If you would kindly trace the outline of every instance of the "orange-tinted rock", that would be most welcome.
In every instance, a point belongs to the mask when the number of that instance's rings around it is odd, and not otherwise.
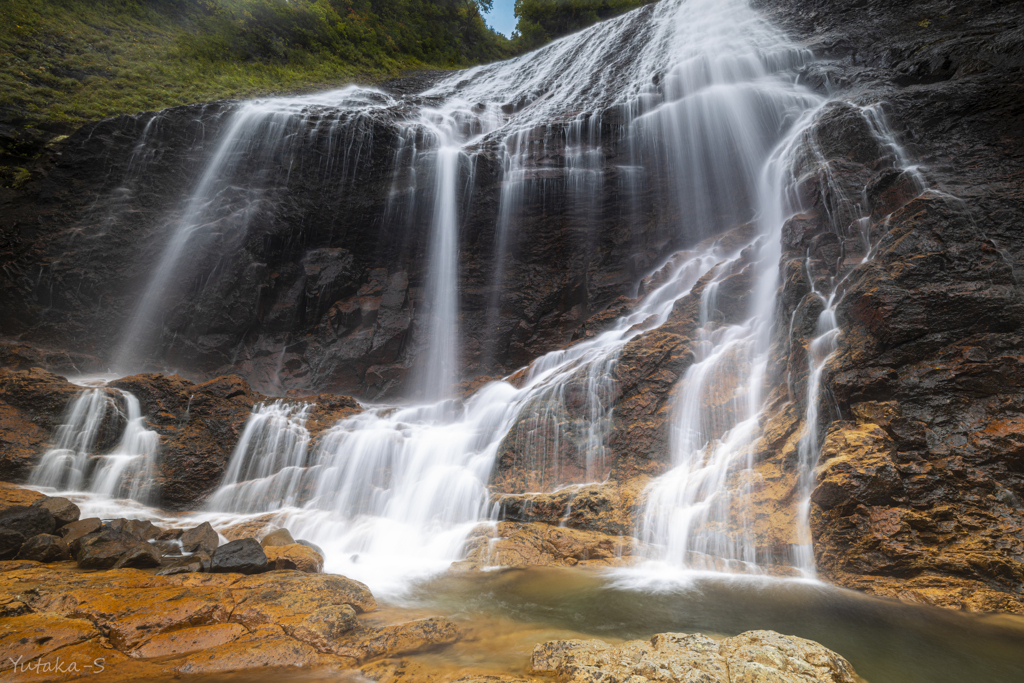
[[[336,654],[354,658],[359,661],[365,661],[377,657],[404,654],[441,647],[456,642],[461,634],[456,625],[450,620],[438,616],[387,626],[357,633],[343,643],[336,644],[334,650]]]
[[[320,608],[305,616],[299,622],[291,621],[282,625],[283,630],[292,637],[313,646],[321,652],[328,653],[333,652],[338,639],[343,635],[353,630],[357,625],[355,609],[346,604],[341,605],[332,605]]]
[[[259,669],[266,667],[304,667],[322,664],[328,664],[334,661],[322,655],[313,647],[289,637],[278,629],[276,634],[268,635],[257,632],[237,639],[229,643],[197,652],[187,657],[183,663],[175,667],[176,671],[183,674],[198,674]]]
[[[563,528],[541,523],[523,523],[502,522],[495,525],[480,525],[466,542],[466,558],[453,564],[453,569],[466,570],[495,566],[510,567],[541,566],[623,566],[637,560],[638,543],[631,537],[611,536],[597,532]]]
[[[31,506],[36,503],[46,499],[46,495],[5,482],[0,482],[0,509],[15,506]]]
[[[319,574],[313,575],[292,571],[277,570],[258,575],[242,578],[232,584],[231,589],[237,603],[230,620],[252,629],[262,624],[282,624],[289,620],[301,620],[305,616],[327,606],[348,604],[358,612],[370,611],[376,608],[376,602],[364,584],[341,576]]]
[[[242,625],[231,623],[222,623],[181,629],[155,635],[130,651],[131,656],[138,658],[151,658],[185,654],[217,647],[232,642],[248,632]]]
[[[296,543],[286,545],[264,547],[269,565],[274,569],[292,569],[307,573],[320,573],[323,569],[324,558],[310,547]]]
[[[27,663],[38,658],[46,656],[62,648],[94,638],[98,638],[100,633],[91,621],[84,619],[67,618],[54,614],[42,613],[10,617],[0,621],[0,671],[6,671],[14,667],[13,662]]]

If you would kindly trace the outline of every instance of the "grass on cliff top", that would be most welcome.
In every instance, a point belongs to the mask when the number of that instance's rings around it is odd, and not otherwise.
[[[378,81],[410,68],[451,68],[508,55],[507,41],[485,27],[474,0],[241,0],[0,0],[0,121],[63,133],[87,121],[199,101],[318,90],[345,83]]]

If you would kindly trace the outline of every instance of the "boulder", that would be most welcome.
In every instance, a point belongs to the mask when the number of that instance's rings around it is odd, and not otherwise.
[[[296,543],[289,531],[287,529],[281,528],[266,535],[260,542],[262,547],[266,548],[276,546],[281,546],[290,545]]]
[[[52,534],[56,528],[54,518],[50,511],[41,507],[14,506],[0,512],[0,529],[5,529],[16,532],[27,538],[41,534]]]
[[[292,569],[307,573],[319,573],[323,571],[324,558],[312,548],[298,543],[267,547],[263,548],[272,569]]]
[[[16,531],[7,529],[0,528],[0,560],[10,560],[15,558],[25,540],[24,535]]]
[[[147,541],[155,539],[159,536],[161,530],[148,520],[128,519],[114,519],[107,524],[112,528],[132,536],[141,541]]]
[[[260,544],[253,539],[240,539],[216,548],[212,555],[210,571],[216,573],[239,573],[249,575],[262,573],[269,569],[268,558]]]
[[[83,520],[75,521],[60,528],[59,533],[70,547],[87,534],[93,533],[99,530],[102,526],[102,521],[98,518],[89,518]]]
[[[122,557],[138,545],[138,540],[130,535],[104,526],[98,531],[87,535],[78,540],[75,555],[79,567],[83,569],[109,569],[115,566]]]
[[[46,563],[70,559],[70,551],[65,541],[58,536],[47,534],[40,534],[27,539],[21,547],[16,559],[23,560],[28,560]]]
[[[202,551],[212,555],[219,545],[219,535],[207,521],[198,526],[183,532],[180,537],[184,551],[191,552]]]
[[[60,497],[47,497],[34,504],[33,507],[41,507],[50,511],[55,521],[55,528],[59,529],[69,524],[78,520],[80,516],[80,508],[70,500]]]
[[[149,568],[161,566],[161,553],[153,544],[146,542],[138,543],[138,544],[121,557],[114,566],[115,569],[128,568]]]

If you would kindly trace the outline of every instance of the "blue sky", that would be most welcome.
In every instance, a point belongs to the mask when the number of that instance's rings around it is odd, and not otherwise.
[[[486,21],[489,26],[498,32],[510,37],[517,23],[514,14],[514,0],[494,0],[492,10],[484,15]]]

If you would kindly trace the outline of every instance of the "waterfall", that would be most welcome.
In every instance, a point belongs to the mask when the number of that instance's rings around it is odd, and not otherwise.
[[[662,0],[572,35],[524,56],[454,74],[415,98],[402,99],[356,87],[309,97],[258,100],[232,108],[190,197],[165,233],[166,245],[123,339],[122,358],[145,357],[159,333],[177,273],[205,236],[244,233],[252,215],[273,199],[272,178],[291,172],[296,141],[325,127],[332,151],[346,148],[335,180],[343,185],[359,170],[359,139],[350,128],[372,119],[397,141],[385,221],[405,224],[426,247],[415,317],[414,405],[373,405],[311,440],[305,425],[310,406],[279,401],[255,408],[207,513],[266,515],[327,550],[327,569],[383,583],[445,568],[461,554],[468,529],[488,517],[488,480],[498,457],[513,457],[529,473],[528,490],[604,481],[609,475],[608,440],[618,393],[616,369],[626,344],[666,323],[685,297],[699,297],[692,362],[679,381],[671,407],[670,468],[648,486],[637,534],[652,550],[649,558],[677,567],[758,572],[777,561],[759,544],[752,526],[755,453],[765,415],[779,287],[782,226],[802,209],[796,168],[827,100],[798,83],[797,72],[814,58],[741,0]],[[475,192],[475,164],[485,151],[499,156],[503,174],[496,216],[487,318],[496,327],[518,229],[555,188],[564,196],[574,259],[599,253],[592,226],[610,216],[625,226],[659,225],[669,234],[657,285],[605,329],[538,358],[511,376],[461,398],[455,393],[465,339],[460,319],[460,226]],[[797,488],[802,502],[809,497],[818,450],[820,380],[839,333],[833,312],[840,288],[815,293],[825,304],[811,356]],[[827,200],[833,230],[846,233],[863,214],[838,190]],[[862,109],[871,128],[903,166],[906,160],[877,110]],[[795,544],[793,565],[813,571],[805,544]],[[609,191],[618,185],[628,193],[620,206],[609,207]],[[499,356],[497,329],[489,329],[486,355]],[[739,286],[745,291],[726,307],[726,294]]]
[[[87,389],[72,400],[56,433],[54,446],[45,453],[29,478],[29,485],[72,494],[88,494],[99,499],[128,499],[143,504],[156,503],[155,479],[159,450],[159,434],[146,428],[138,398],[126,391],[117,391],[126,409],[122,412],[113,394],[103,389]],[[120,438],[109,453],[103,453],[97,442],[102,431],[111,432],[122,420],[124,425]]]

